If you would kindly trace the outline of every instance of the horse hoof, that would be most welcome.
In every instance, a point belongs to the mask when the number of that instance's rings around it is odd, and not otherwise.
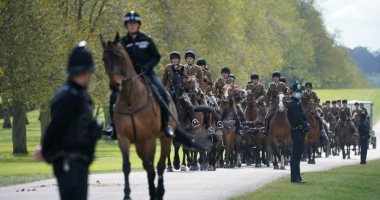
[[[180,170],[183,171],[187,171],[187,167],[184,165],[182,165]]]
[[[310,163],[312,164],[316,164],[315,160],[314,160]]]
[[[209,167],[208,165],[207,171],[215,171],[215,167],[214,167],[210,165]]]
[[[285,170],[285,166],[281,166],[280,168],[281,170]]]
[[[274,166],[274,170],[278,170],[279,168],[279,166]]]
[[[198,165],[196,166],[192,166],[190,167],[190,171],[198,171],[199,170],[199,166]]]
[[[261,164],[255,164],[255,168],[261,168]]]
[[[236,167],[240,167],[239,168],[243,165],[240,163],[236,165],[238,166]]]
[[[167,172],[173,172],[174,171],[172,167],[170,166],[167,168]]]

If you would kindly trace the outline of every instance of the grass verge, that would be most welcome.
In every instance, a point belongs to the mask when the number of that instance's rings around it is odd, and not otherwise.
[[[338,168],[326,171],[318,172],[306,173],[301,176],[308,182],[305,184],[290,184],[290,177],[285,177],[279,180],[273,182],[254,192],[247,193],[237,197],[231,198],[231,200],[251,200],[255,199],[276,200],[280,199],[283,200],[302,200],[306,199],[311,200],[340,199],[350,200],[351,199],[380,199],[380,195],[379,191],[380,185],[380,160],[376,160],[367,162],[367,165],[356,165]]]

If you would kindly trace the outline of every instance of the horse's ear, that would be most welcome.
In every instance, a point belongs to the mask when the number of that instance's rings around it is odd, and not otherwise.
[[[103,49],[107,48],[106,47],[106,43],[105,42],[102,34],[99,35],[99,36],[101,44],[102,44]]]
[[[117,32],[114,39],[113,44],[115,45],[119,42],[120,38],[119,32]]]

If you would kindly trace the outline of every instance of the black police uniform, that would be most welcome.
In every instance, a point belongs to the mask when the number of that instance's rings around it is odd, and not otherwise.
[[[125,48],[129,55],[137,73],[146,72],[143,76],[148,83],[154,91],[154,94],[159,101],[164,101],[165,105],[169,105],[169,100],[167,95],[166,90],[161,81],[158,77],[153,70],[154,66],[157,65],[161,57],[159,53],[155,44],[151,38],[144,34],[139,32],[134,40],[131,35],[127,33],[127,35],[121,38],[121,42]],[[162,127],[166,134],[169,136],[166,129],[168,126],[169,114],[169,110],[160,102],[161,109]]]
[[[368,121],[366,118],[366,111],[362,111],[362,112],[360,115],[360,121],[358,125],[358,129],[360,137],[361,155],[361,164],[366,164],[367,151],[368,147],[368,141],[370,137],[370,126]]]
[[[101,129],[92,115],[92,110],[93,104],[90,97],[87,92],[87,88],[76,83],[69,78],[65,85],[57,91],[51,103],[51,120],[45,132],[42,144],[42,153],[46,161],[52,164],[54,173],[57,179],[61,200],[83,199],[87,199],[87,191],[88,169],[90,164],[93,160],[94,156],[96,142],[100,137],[101,133]],[[86,71],[93,71],[93,69],[84,69],[79,63],[86,60],[82,55],[82,60],[78,60],[86,49],[79,53],[77,49],[82,47],[77,47],[73,52],[74,56],[70,56],[71,59],[76,59],[77,63],[69,61],[69,68],[73,67],[67,71],[72,75]]]
[[[301,158],[304,148],[305,133],[308,127],[309,127],[307,123],[305,114],[298,98],[291,97],[291,101],[287,105],[287,110],[288,108],[287,114],[289,122],[291,126],[292,149],[291,162],[291,182],[303,182],[300,173],[300,162]]]

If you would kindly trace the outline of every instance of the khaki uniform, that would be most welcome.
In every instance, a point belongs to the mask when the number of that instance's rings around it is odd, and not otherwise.
[[[212,96],[213,94],[213,82],[212,78],[211,73],[207,67],[207,66],[203,68],[202,67],[203,76],[202,85],[202,89],[207,95]]]
[[[197,65],[194,64],[192,65],[185,64],[184,66],[185,70],[185,74],[189,76],[195,76],[198,80],[200,85],[201,83],[202,85],[203,75],[202,68]]]
[[[257,104],[259,108],[265,116],[266,112],[264,103],[264,99],[266,94],[264,87],[261,83],[256,84],[256,85],[252,82],[251,81],[247,83],[246,89],[248,92],[247,100],[250,101],[251,101],[253,97],[257,102],[258,100]]]
[[[276,108],[279,102],[278,101],[278,96],[281,91],[283,94],[287,94],[286,93],[287,88],[285,84],[281,82],[272,82],[271,84],[270,82],[265,98],[266,104],[267,106],[270,105],[270,108],[268,112],[266,117],[267,119],[271,117],[273,115]]]
[[[325,107],[322,107],[322,111],[325,117],[326,116],[327,116],[331,109],[331,108],[327,106],[323,106]]]
[[[338,114],[340,119],[339,120],[340,123],[337,124],[343,123],[342,122],[342,118],[346,118],[347,121],[349,126],[352,133],[356,133],[358,132],[354,124],[354,123],[351,118],[351,113],[350,108],[342,106],[339,110],[339,114]]]
[[[330,110],[331,112],[334,116],[337,121],[339,118],[339,114],[338,116],[339,112],[339,108],[337,107],[331,107]]]
[[[168,88],[172,79],[173,74],[173,70],[180,70],[184,72],[184,65],[178,64],[180,65],[167,64],[165,67],[162,80],[164,86]]]
[[[307,91],[303,92],[301,99],[301,104],[305,110],[305,107],[306,109],[308,105],[311,100],[315,100],[314,101],[316,104],[318,100],[318,98],[317,94],[313,91]]]
[[[223,88],[225,84],[234,84],[234,79],[233,79],[229,77],[226,79],[222,78],[224,77],[220,77],[215,81],[214,88],[214,92],[217,98],[221,98],[223,94]]]

